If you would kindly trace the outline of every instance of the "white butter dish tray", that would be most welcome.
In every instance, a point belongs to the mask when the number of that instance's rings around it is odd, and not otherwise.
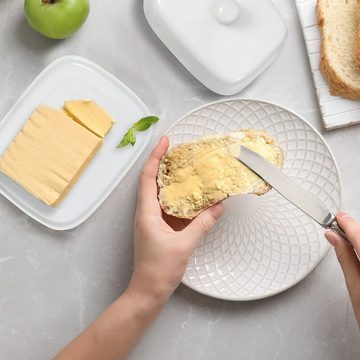
[[[144,150],[152,135],[152,128],[139,134],[135,146],[119,149],[115,148],[132,123],[149,114],[149,110],[137,96],[119,80],[99,66],[87,59],[75,56],[66,56],[56,60],[43,70],[18,100],[0,123],[0,155],[4,152],[28,119],[31,114],[41,103],[57,108],[61,108],[65,100],[74,99],[92,99],[104,108],[117,121],[106,137],[103,145],[62,202],[54,208],[45,205],[5,175],[0,173],[0,193],[15,205],[31,217],[47,227],[57,230],[64,230],[74,228],[86,220],[102,203],[116,187]]]

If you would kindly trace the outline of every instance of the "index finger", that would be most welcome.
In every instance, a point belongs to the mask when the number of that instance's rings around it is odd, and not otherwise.
[[[157,184],[156,179],[158,171],[159,166],[161,159],[166,152],[169,146],[169,140],[166,136],[162,136],[158,143],[151,153],[148,159],[140,176],[139,187],[138,201],[138,205],[142,205],[146,207],[149,211],[154,209],[154,206],[159,207],[157,196]]]

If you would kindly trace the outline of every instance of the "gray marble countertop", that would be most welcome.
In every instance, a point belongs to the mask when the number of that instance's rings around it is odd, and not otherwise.
[[[38,224],[12,205],[4,198],[0,196],[0,360],[48,359],[84,328],[125,289],[132,270],[132,222],[135,206],[137,176],[142,166],[141,160],[131,170],[123,181],[93,216],[85,223],[72,231],[58,232],[50,230]],[[232,303],[205,297],[183,286],[178,289],[160,316],[131,354],[130,359],[207,360],[215,359],[298,360],[302,359],[323,360],[354,360],[360,358],[360,339],[343,279],[334,252],[330,251],[320,265],[303,281],[292,289],[270,299],[245,303]],[[50,41],[31,31],[23,17],[22,1],[0,0],[0,119],[4,115],[38,73],[53,60],[63,55],[74,54],[87,57],[110,71],[141,97],[151,110],[163,119],[156,129],[156,136],[145,152],[149,152],[156,139],[181,115],[198,106],[222,98],[207,90],[186,71],[153,34],[144,18],[141,0],[93,1],[90,17],[82,29],[74,36],[64,41]],[[299,113],[324,134],[338,161],[342,173],[344,188],[344,207],[356,217],[360,219],[360,188],[354,180],[354,174],[360,174],[360,126],[324,133],[322,126],[301,30],[294,3],[289,0],[273,0],[287,22],[289,34],[280,56],[266,72],[240,94],[281,104]]]

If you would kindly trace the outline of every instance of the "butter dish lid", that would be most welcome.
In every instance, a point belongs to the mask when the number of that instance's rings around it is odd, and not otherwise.
[[[287,29],[284,20],[270,0],[144,0],[144,9],[145,15],[152,29],[166,46],[191,73],[210,90],[223,95],[231,95],[239,92],[263,72],[266,68],[277,56],[286,37]]]

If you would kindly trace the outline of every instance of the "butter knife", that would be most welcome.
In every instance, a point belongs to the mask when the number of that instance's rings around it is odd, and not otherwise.
[[[322,226],[323,228],[332,230],[333,231],[349,242],[343,230],[341,229],[336,220],[336,216],[327,208],[327,206],[311,193],[305,190],[294,182],[291,178],[286,175],[278,168],[273,165],[259,154],[243,146],[236,145],[230,145],[228,148],[229,153],[249,168],[271,186],[284,197]]]

